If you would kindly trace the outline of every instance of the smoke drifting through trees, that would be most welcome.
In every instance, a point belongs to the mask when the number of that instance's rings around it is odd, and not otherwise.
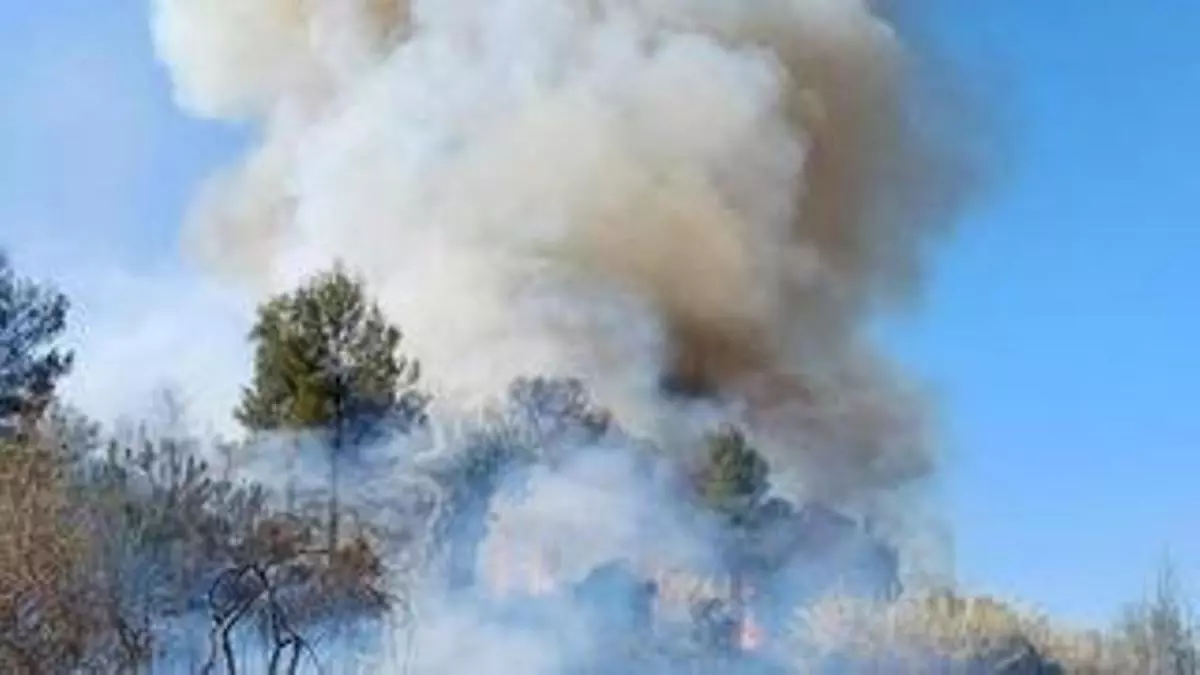
[[[263,140],[239,166],[214,179],[197,205],[191,241],[217,267],[273,292],[338,259],[363,272],[389,315],[404,322],[409,349],[426,365],[439,407],[469,407],[493,397],[513,379],[529,373],[582,378],[630,427],[661,438],[695,429],[673,394],[700,395],[752,416],[764,451],[800,492],[831,499],[854,499],[919,478],[931,468],[920,403],[866,342],[861,329],[870,310],[910,298],[919,287],[922,252],[931,239],[950,228],[972,186],[974,170],[937,116],[951,107],[926,93],[950,87],[923,87],[920,50],[906,44],[866,3],[853,0],[723,3],[695,0],[336,2],[157,1],[154,24],[159,49],[174,75],[180,103],[200,115],[259,123]],[[820,430],[821,443],[803,442],[809,428]],[[780,421],[805,418],[802,432]]]
[[[947,595],[914,596],[896,582],[897,549],[835,506],[895,521],[894,499],[937,467],[925,434],[923,403],[864,336],[868,317],[918,295],[924,247],[951,225],[974,184],[975,168],[938,117],[954,108],[922,86],[921,54],[861,0],[345,0],[155,0],[154,32],[184,105],[199,115],[258,123],[263,142],[198,199],[191,239],[218,271],[240,277],[264,304],[252,338],[261,348],[239,416],[252,438],[222,445],[173,430],[112,437],[61,409],[42,410],[69,359],[52,345],[67,305],[0,270],[0,405],[19,400],[29,431],[0,445],[0,670],[7,672],[338,672],[560,675],[839,672],[1052,672],[1038,652],[1072,653],[1006,608]],[[1078,661],[1093,673],[1196,672],[1194,633],[1170,587],[1131,615],[1123,636]],[[313,446],[322,462],[312,470],[298,457],[307,499],[287,499],[287,460]],[[426,378],[407,377],[392,320],[401,324]],[[840,582],[868,599],[844,606],[823,597]],[[334,260],[363,275],[384,311],[372,305]],[[803,610],[795,648],[786,640],[796,610]],[[201,456],[226,457],[220,477]]]
[[[107,594],[111,616],[87,627],[122,663],[154,663],[151,636],[200,620],[208,633],[205,647],[167,642],[168,660],[185,658],[211,672],[247,661],[237,645],[265,646],[267,672],[292,672],[311,660],[423,675],[728,672],[791,672],[780,641],[792,612],[842,582],[885,602],[898,594],[896,548],[833,507],[848,508],[889,525],[906,518],[896,499],[935,469],[922,400],[865,335],[871,315],[917,298],[926,246],[951,227],[974,186],[977,168],[938,116],[962,110],[923,83],[922,55],[864,1],[474,0],[155,0],[154,34],[184,107],[202,116],[257,123],[263,138],[238,167],[214,178],[197,201],[189,240],[218,273],[234,275],[264,304],[253,337],[261,347],[239,416],[254,438],[223,448],[231,465],[223,479],[211,477],[196,443],[165,439],[82,463],[96,475],[63,484],[108,509],[115,537],[83,529],[51,545],[100,562],[112,578],[81,591]],[[263,488],[292,483],[282,469],[307,444],[328,461],[302,478],[325,502],[321,511]],[[410,385],[390,320],[400,323],[432,399],[399,396]],[[363,277],[384,311],[376,312],[341,269],[317,277],[337,261]],[[683,598],[671,586],[688,576],[725,586]],[[255,484],[238,486],[232,459],[251,465]],[[6,517],[23,525],[37,514],[17,504]],[[311,635],[339,632],[318,655]],[[59,500],[58,480],[46,481],[45,500]]]
[[[802,521],[811,502],[850,508],[890,526],[908,518],[896,498],[933,471],[923,401],[867,339],[864,326],[874,312],[911,301],[919,290],[924,249],[951,226],[974,186],[975,167],[938,116],[957,107],[932,95],[953,87],[924,87],[923,56],[864,1],[556,0],[319,1],[156,0],[153,31],[182,105],[200,116],[257,123],[263,135],[241,164],[214,178],[197,201],[189,240],[219,273],[232,275],[257,294],[282,292],[339,260],[363,275],[388,317],[404,324],[406,349],[423,364],[434,423],[428,452],[415,441],[384,446],[385,469],[362,474],[355,491],[364,503],[385,504],[392,493],[418,493],[405,508],[433,515],[435,558],[445,555],[450,592],[417,583],[421,605],[435,609],[424,627],[468,623],[484,635],[513,636],[511,623],[493,621],[457,595],[475,586],[479,554],[493,537],[488,513],[533,523],[505,547],[557,548],[580,557],[565,567],[586,571],[606,562],[583,552],[626,550],[642,568],[677,553],[684,563],[722,569],[741,559],[725,530]],[[775,491],[794,501],[738,504],[738,517],[704,522],[677,474],[705,463],[706,434],[728,421],[745,428]],[[589,435],[562,437],[539,426],[511,422],[511,382],[576,382],[613,418]],[[575,491],[617,490],[602,515],[538,509],[563,484]],[[781,598],[800,599],[821,572],[794,569],[788,554],[802,545],[785,536],[775,564]],[[537,631],[528,638],[537,670],[556,674],[577,658]],[[421,662],[434,672],[478,671],[494,657],[485,650]],[[474,410],[499,407],[498,417],[460,438],[446,431]],[[649,510],[662,516],[656,542],[640,528]],[[585,530],[598,537],[591,548],[568,543]],[[502,509],[512,489],[526,511]]]
[[[1171,576],[1164,576],[1156,598],[1133,609],[1115,637],[1059,634],[994,602],[941,594],[896,599],[894,550],[831,510],[771,496],[771,470],[736,428],[709,438],[695,465],[631,435],[574,380],[523,379],[512,383],[504,400],[457,436],[440,439],[432,456],[421,454],[426,419],[408,401],[423,401],[409,379],[344,378],[325,388],[324,374],[350,373],[366,354],[399,365],[395,340],[356,340],[335,359],[313,358],[350,336],[395,336],[375,313],[338,310],[371,305],[360,288],[338,269],[263,305],[263,317],[285,331],[255,331],[263,349],[247,397],[278,413],[267,426],[309,424],[291,413],[326,410],[324,403],[366,398],[371,434],[345,434],[341,446],[329,446],[320,427],[304,434],[361,477],[375,470],[372,443],[391,461],[392,493],[372,480],[353,480],[353,498],[344,503],[345,543],[329,535],[343,528],[303,503],[279,508],[279,497],[228,466],[220,479],[200,457],[219,449],[228,457],[280,452],[280,445],[256,441],[215,447],[188,434],[174,399],[165,398],[162,418],[135,434],[117,434],[105,447],[103,430],[66,408],[30,414],[23,435],[0,443],[0,523],[6,555],[0,561],[0,666],[5,672],[298,673],[652,673],[656,675],[821,672],[1063,672],[1042,656],[1050,652],[1077,672],[1193,674],[1197,665],[1194,629]],[[20,361],[55,348],[51,339],[3,342]],[[855,604],[820,598],[839,580],[868,596]],[[19,389],[39,376],[28,370],[12,380]],[[332,475],[323,495],[336,499],[338,479]],[[788,618],[802,607],[792,643]]]

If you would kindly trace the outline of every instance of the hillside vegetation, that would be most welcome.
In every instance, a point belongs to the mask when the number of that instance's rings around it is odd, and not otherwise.
[[[235,442],[193,434],[173,397],[163,397],[158,415],[131,429],[105,429],[55,398],[55,385],[75,363],[58,345],[67,323],[68,299],[21,276],[0,257],[0,672],[22,675],[66,673],[417,672],[428,597],[478,612],[477,624],[511,626],[525,620],[478,611],[487,586],[478,564],[496,500],[538,469],[559,470],[596,448],[618,446],[630,454],[630,476],[666,476],[677,508],[709,531],[714,566],[695,573],[723,580],[719,589],[690,594],[682,618],[664,619],[666,577],[617,562],[594,569],[571,596],[551,589],[603,648],[577,654],[568,672],[745,673],[1046,673],[1188,675],[1198,673],[1197,642],[1191,610],[1171,570],[1162,572],[1153,595],[1130,605],[1121,622],[1107,630],[1081,631],[966,589],[904,590],[896,581],[895,550],[831,508],[787,501],[772,493],[770,468],[741,428],[723,427],[708,435],[690,465],[625,434],[619,420],[595,404],[581,382],[536,376],[513,383],[506,399],[459,430],[452,453],[398,471],[430,441],[429,404],[419,364],[401,355],[402,338],[351,273],[339,267],[263,305],[252,334],[256,361],[235,414],[247,433]],[[796,600],[752,590],[776,588],[785,567],[825,559],[838,572]],[[381,471],[405,477],[383,492],[365,489]],[[409,455],[378,456],[384,446],[414,448]],[[840,547],[856,553],[831,557],[827,550]]]

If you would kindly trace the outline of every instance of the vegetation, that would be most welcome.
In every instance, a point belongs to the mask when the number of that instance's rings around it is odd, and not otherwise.
[[[4,253],[0,250],[0,436],[10,436],[20,431],[22,426],[39,416],[52,399],[56,382],[71,369],[72,357],[70,353],[55,347],[65,328],[68,302],[65,296],[49,288],[18,276]]]
[[[368,297],[364,285],[339,267],[263,304],[250,338],[256,349],[254,369],[235,414],[250,436],[232,446],[198,437],[176,413],[165,427],[116,435],[54,400],[55,385],[70,369],[73,357],[56,345],[66,326],[67,299],[18,276],[0,256],[0,672],[27,675],[70,673],[238,673],[254,662],[271,675],[321,671],[330,658],[328,645],[357,626],[380,627],[384,616],[413,617],[414,601],[401,581],[408,572],[443,579],[458,593],[477,589],[476,566],[494,498],[504,489],[519,493],[531,468],[562,463],[583,448],[637,448],[649,474],[665,455],[631,437],[578,380],[531,377],[513,382],[505,398],[453,438],[454,451],[413,469],[414,481],[376,499],[343,500],[338,490],[342,472],[368,470],[370,446],[410,440],[424,424],[429,397],[418,389],[419,368],[400,354],[401,333]],[[1165,568],[1151,597],[1133,605],[1110,631],[1074,631],[992,599],[950,592],[900,595],[894,584],[895,553],[881,542],[864,539],[872,579],[888,581],[883,592],[818,595],[785,625],[786,650],[750,657],[741,634],[748,620],[793,608],[750,589],[770,589],[790,560],[813,553],[814,531],[851,531],[857,524],[815,504],[794,504],[771,494],[771,468],[744,430],[727,426],[709,436],[695,466],[674,467],[682,503],[715,533],[719,571],[730,580],[728,592],[695,596],[686,639],[657,635],[643,621],[658,586],[616,562],[592,570],[573,596],[611,620],[613,597],[630,600],[586,672],[718,673],[925,672],[1194,675],[1200,670],[1195,623],[1173,571]],[[264,438],[319,438],[329,469],[324,507],[316,513],[241,471],[212,469],[210,457],[278,449]]]
[[[1049,618],[1035,611],[1019,609],[990,597],[970,597],[947,591],[881,603],[841,597],[829,597],[799,613],[795,626],[796,651],[806,666],[825,661],[834,653],[842,664],[853,664],[852,672],[925,673],[933,661],[951,669],[986,666],[982,672],[1028,673],[1057,672],[1084,675],[1194,675],[1197,671],[1198,646],[1186,601],[1175,581],[1169,566],[1165,566],[1155,595],[1130,606],[1126,617],[1109,631],[1079,630],[1053,623]]]
[[[398,355],[402,332],[386,321],[378,305],[367,300],[363,284],[339,267],[317,276],[300,288],[272,299],[261,307],[250,338],[256,343],[253,382],[245,390],[234,417],[252,432],[305,432],[318,434],[328,455],[327,547],[334,550],[339,542],[339,470],[348,455],[382,433],[388,423],[401,430],[423,420],[426,398],[414,388],[419,376],[419,365]]]

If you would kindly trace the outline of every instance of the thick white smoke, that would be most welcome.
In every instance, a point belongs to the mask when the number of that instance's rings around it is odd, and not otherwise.
[[[973,183],[972,168],[937,122],[942,106],[921,83],[920,56],[863,0],[155,0],[154,28],[159,52],[172,70],[180,103],[198,115],[260,124],[262,140],[241,165],[212,180],[196,206],[189,241],[212,266],[249,284],[259,294],[280,290],[339,259],[361,273],[405,334],[442,407],[475,406],[523,375],[580,376],[628,427],[667,440],[695,429],[695,406],[679,400],[698,396],[724,413],[744,415],[782,484],[799,495],[886,513],[889,498],[933,468],[921,399],[865,338],[870,313],[914,298],[926,244],[952,224]]]
[[[918,284],[921,253],[930,237],[950,225],[969,184],[952,140],[936,133],[937,102],[916,98],[917,60],[863,0],[491,0],[157,0],[154,22],[159,51],[172,69],[180,102],[196,114],[261,123],[263,140],[241,166],[214,180],[195,211],[192,242],[217,267],[252,281],[260,291],[276,290],[339,258],[363,273],[408,338],[444,402],[477,402],[525,373],[581,375],[631,425],[646,428],[664,420],[663,387],[740,399],[761,423],[772,408],[818,423],[826,437],[857,437],[842,444],[787,442],[790,452],[771,450],[775,463],[801,484],[840,497],[921,474],[928,466],[918,411],[894,377],[877,367],[860,334],[867,310],[908,297]],[[818,464],[833,478],[806,479]]]

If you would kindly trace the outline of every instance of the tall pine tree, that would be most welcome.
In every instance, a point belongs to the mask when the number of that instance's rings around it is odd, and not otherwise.
[[[744,614],[744,596],[746,577],[754,562],[755,540],[758,534],[756,526],[765,503],[764,499],[769,490],[769,464],[750,444],[743,433],[735,427],[727,426],[708,437],[705,460],[695,478],[695,488],[701,503],[716,514],[721,536],[720,547],[724,566],[731,583],[730,593],[735,626],[740,625]]]
[[[419,376],[419,365],[400,356],[401,331],[386,320],[378,305],[368,298],[362,281],[349,275],[340,264],[329,271],[315,276],[295,291],[277,296],[261,306],[250,338],[256,345],[253,378],[235,412],[236,419],[251,432],[304,431],[322,435],[329,456],[328,538],[330,550],[336,549],[340,516],[338,474],[347,454],[387,430],[402,430],[423,420],[427,398],[415,389]]]

